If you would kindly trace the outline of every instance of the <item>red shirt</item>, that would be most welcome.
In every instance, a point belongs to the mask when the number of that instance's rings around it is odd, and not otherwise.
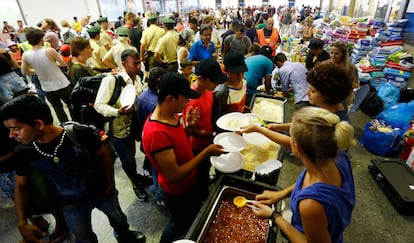
[[[142,144],[146,155],[157,172],[158,176],[158,182],[164,191],[170,195],[179,195],[183,194],[191,188],[195,184],[197,169],[193,170],[190,174],[181,181],[177,183],[171,183],[161,171],[159,164],[163,162],[154,160],[154,154],[169,149],[173,149],[176,159],[176,163],[179,165],[185,164],[194,157],[191,148],[186,132],[181,124],[179,123],[175,126],[156,121],[150,119],[151,115],[150,115],[144,125],[142,139]]]
[[[213,91],[206,90],[201,94],[200,98],[196,99],[190,100],[185,109],[183,113],[185,117],[185,115],[190,108],[194,109],[198,109],[200,116],[199,121],[196,128],[212,133],[213,132],[212,115],[212,111],[214,99]],[[212,144],[212,138],[204,138],[194,136],[190,136],[191,147],[196,150],[200,151]],[[198,91],[194,83],[193,85],[192,83],[191,88]],[[183,118],[186,119],[186,117]]]

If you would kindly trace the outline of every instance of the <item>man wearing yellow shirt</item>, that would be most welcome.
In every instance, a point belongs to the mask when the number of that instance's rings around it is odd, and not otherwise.
[[[175,24],[175,21],[169,18],[165,18],[163,21],[163,26],[167,31],[165,35],[160,38],[154,51],[154,55],[156,60],[162,65],[159,65],[163,67],[169,72],[177,72],[178,67],[177,56],[178,43],[179,35],[174,28]]]
[[[154,56],[154,51],[160,38],[165,34],[165,30],[164,30],[157,25],[157,21],[158,17],[155,13],[148,18],[148,23],[150,23],[150,26],[146,29],[144,30],[142,35],[141,42],[140,52],[141,58],[144,63],[145,67],[145,71],[147,72],[154,67],[157,66],[157,61]]]
[[[102,60],[104,55],[108,51],[106,51],[105,47],[101,46],[100,41],[100,35],[101,29],[99,26],[95,26],[88,29],[87,30],[88,33],[90,37],[89,42],[92,49],[93,49],[92,54],[88,61],[89,61],[91,65],[94,70],[102,73],[103,72],[110,72],[112,68],[110,68],[104,64]]]
[[[100,17],[97,21],[100,25],[101,29],[100,38],[100,42],[102,46],[104,46],[107,51],[111,48],[113,44],[113,40],[112,39],[108,34],[107,32],[109,24],[108,23],[107,17]]]

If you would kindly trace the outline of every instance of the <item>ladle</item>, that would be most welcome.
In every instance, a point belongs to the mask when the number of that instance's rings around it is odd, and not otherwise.
[[[243,196],[236,196],[233,200],[233,204],[237,206],[238,207],[242,207],[246,205],[248,203],[252,203],[256,201],[254,200],[249,200],[247,199]],[[249,204],[248,206],[250,206]]]

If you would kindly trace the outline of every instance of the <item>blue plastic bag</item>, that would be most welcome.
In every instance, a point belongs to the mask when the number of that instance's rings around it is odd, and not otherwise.
[[[391,153],[399,150],[401,142],[402,136],[404,135],[405,129],[400,128],[392,127],[390,132],[382,132],[376,129],[376,123],[384,124],[390,126],[385,121],[379,120],[374,120],[366,124],[360,143],[364,147],[369,151],[373,153],[381,156],[385,156]]]
[[[396,105],[399,100],[400,94],[400,90],[393,84],[389,82],[385,82],[387,83],[382,83],[380,87],[378,89],[377,95],[383,100],[384,108],[385,109],[386,109],[395,105]]]
[[[408,129],[411,120],[414,115],[414,101],[412,101],[408,103],[399,103],[394,106],[388,108],[383,111],[379,114],[378,114],[376,118],[378,119],[382,119],[383,120],[389,124],[394,127],[400,127],[398,128]]]

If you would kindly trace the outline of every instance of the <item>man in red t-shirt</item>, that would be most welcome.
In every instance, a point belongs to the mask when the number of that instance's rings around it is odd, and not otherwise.
[[[222,71],[218,62],[212,59],[206,59],[201,61],[197,67],[196,76],[197,74],[197,80],[192,83],[191,88],[201,93],[200,98],[190,100],[183,113],[184,115],[184,120],[188,122],[186,114],[191,112],[195,112],[199,114],[199,118],[197,122],[190,127],[190,142],[194,155],[198,154],[205,148],[211,144],[214,136],[214,131],[212,121],[212,115],[214,96],[212,91],[216,88],[218,84],[222,84],[227,81],[227,77]],[[203,192],[206,198],[208,194],[208,188],[210,164],[208,157],[206,160],[199,165],[198,175],[198,179],[202,186]]]
[[[170,213],[170,219],[161,236],[160,242],[170,242],[183,237],[190,227],[194,219],[202,206],[202,196],[200,192],[199,186],[196,182],[197,176],[197,167],[210,156],[219,155],[223,153],[223,148],[219,145],[210,145],[194,157],[191,148],[186,129],[180,121],[180,117],[176,114],[183,111],[190,99],[196,99],[200,97],[200,93],[192,89],[184,76],[178,74],[170,73],[162,76],[158,88],[158,103],[152,114],[148,117],[143,129],[142,142],[145,154],[146,154],[157,172],[159,189],[161,198],[166,204]],[[198,119],[198,114],[193,111],[189,111],[187,115],[187,124],[192,125],[196,124]]]

